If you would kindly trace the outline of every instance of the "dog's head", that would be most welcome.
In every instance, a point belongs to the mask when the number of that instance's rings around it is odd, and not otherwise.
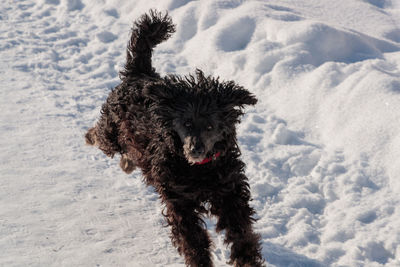
[[[235,124],[241,121],[239,119],[243,112],[244,105],[252,105],[256,104],[257,100],[250,92],[231,81],[227,82],[221,82],[217,79],[207,77],[199,70],[196,71],[196,77],[192,76],[182,78],[175,76],[170,76],[166,78],[160,83],[151,84],[145,88],[144,95],[153,101],[149,110],[155,113],[157,119],[163,121],[160,123],[170,129],[171,134],[179,138],[180,149],[187,161],[192,164],[199,163],[208,158],[214,157],[218,153],[224,153],[231,146],[236,144],[236,137]]]

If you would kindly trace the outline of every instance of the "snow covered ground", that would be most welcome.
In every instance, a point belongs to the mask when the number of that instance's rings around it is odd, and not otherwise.
[[[101,105],[111,88],[118,83],[118,72],[124,63],[126,46],[132,21],[151,8],[170,11],[178,30],[171,39],[157,48],[154,57],[154,65],[160,73],[186,74],[198,67],[207,73],[238,82],[256,94],[260,100],[256,107],[247,111],[239,130],[239,139],[251,184],[254,206],[258,213],[257,231],[263,236],[263,254],[270,266],[400,266],[400,0],[317,0],[231,1],[145,0],[127,1],[105,0],[2,0],[0,9],[0,266],[185,266],[168,239],[169,229],[165,228],[157,195],[142,184],[140,171],[127,176],[118,168],[118,159],[108,159],[98,150],[84,145],[83,133],[96,121]],[[226,266],[228,250],[222,243],[223,238],[214,234],[216,266]],[[209,220],[208,225],[212,232],[214,221]]]

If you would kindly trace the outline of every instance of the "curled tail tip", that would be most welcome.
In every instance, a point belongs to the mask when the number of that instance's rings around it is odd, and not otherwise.
[[[152,8],[148,13],[143,14],[138,20],[134,22],[134,25],[132,29],[132,35],[131,40],[129,45],[131,49],[140,49],[139,42],[146,42],[146,49],[152,49],[158,44],[168,39],[175,31],[175,26],[172,21],[171,17],[168,14],[168,12],[163,13],[158,11]]]
[[[134,32],[137,28],[139,37],[146,37],[154,46],[168,39],[175,31],[175,26],[172,21],[172,18],[168,14],[168,12],[163,13],[158,11],[152,8],[149,12],[141,16],[134,24]]]
[[[134,74],[143,73],[149,74],[153,73],[153,69],[151,65],[151,57],[153,48],[160,43],[168,39],[175,31],[175,26],[167,12],[163,13],[152,8],[148,13],[143,14],[139,19],[135,21],[132,30],[130,41],[128,42],[127,53],[127,62],[124,70],[119,73],[121,78]]]

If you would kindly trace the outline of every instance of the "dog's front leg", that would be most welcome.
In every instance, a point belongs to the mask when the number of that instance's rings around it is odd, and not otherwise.
[[[238,176],[243,178],[236,182],[231,192],[215,198],[212,202],[212,207],[211,212],[218,217],[218,222],[216,228],[217,233],[224,230],[226,235],[225,242],[227,244],[232,244],[231,248],[230,263],[236,267],[260,267],[265,266],[261,253],[260,236],[253,231],[252,224],[256,221],[252,217],[255,213],[254,209],[249,206],[250,194],[247,182],[244,182],[248,179],[242,173]]]
[[[211,267],[213,266],[209,250],[211,242],[207,232],[204,228],[204,223],[196,211],[196,206],[193,202],[180,200],[178,201],[166,201],[166,211],[165,216],[171,228],[171,236],[173,244],[177,248],[179,253],[185,257],[185,262],[187,266],[196,267]]]

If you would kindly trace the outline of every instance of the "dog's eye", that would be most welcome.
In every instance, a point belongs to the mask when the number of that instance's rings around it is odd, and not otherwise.
[[[208,130],[206,131],[212,131],[213,130],[213,126],[212,125],[208,125],[206,129]]]

